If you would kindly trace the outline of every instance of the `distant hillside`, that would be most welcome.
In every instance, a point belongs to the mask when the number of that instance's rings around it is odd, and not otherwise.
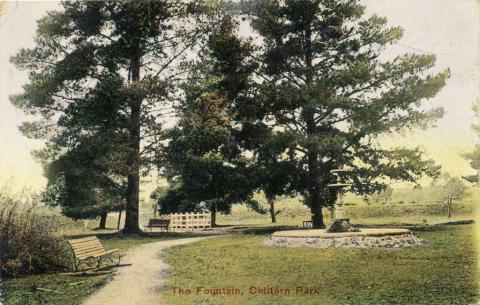
[[[393,189],[392,195],[390,199],[387,203],[390,204],[421,204],[442,203],[442,186],[428,186],[430,187],[416,188],[403,188]],[[469,203],[480,202],[480,188],[476,187],[469,187],[469,196],[461,201],[465,203]],[[362,197],[351,194],[346,194],[344,201],[345,203],[356,204],[366,204]],[[375,205],[382,204],[382,202],[375,202],[370,199],[369,204]]]

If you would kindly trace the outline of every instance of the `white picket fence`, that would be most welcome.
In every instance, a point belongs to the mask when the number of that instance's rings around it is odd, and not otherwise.
[[[182,213],[170,214],[170,222],[169,227],[171,231],[189,231],[207,229],[211,228],[211,212],[204,212],[202,213]]]

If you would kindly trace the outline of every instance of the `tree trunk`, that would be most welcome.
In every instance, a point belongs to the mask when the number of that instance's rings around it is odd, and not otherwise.
[[[315,229],[322,229],[326,228],[323,218],[321,198],[320,195],[320,186],[318,182],[319,175],[318,174],[318,158],[317,154],[313,152],[309,152],[308,155],[308,194],[308,203],[309,203],[312,215],[312,227]]]
[[[270,207],[269,209],[272,223],[276,223],[276,217],[275,206],[275,202],[274,198],[267,198],[267,201]]]
[[[325,223],[324,223],[322,210],[320,201],[321,200],[317,199],[314,202],[312,199],[311,203],[312,223],[312,227],[315,229],[325,229],[326,227]]]
[[[106,212],[105,212],[100,215],[100,221],[98,229],[106,229],[106,222],[108,213]]]
[[[316,229],[322,229],[326,228],[323,218],[322,209],[322,205],[320,201],[320,189],[318,181],[318,153],[309,148],[308,149],[307,157],[308,155],[308,201],[310,205],[312,216],[312,227]],[[307,89],[311,86],[313,79],[314,73],[312,55],[312,44],[311,29],[308,27],[305,31],[304,42],[304,46],[306,70],[305,76]],[[317,136],[317,127],[315,121],[315,109],[311,107],[307,107],[303,109],[306,124],[307,138],[313,138]]]
[[[122,210],[120,210],[119,213],[117,224],[117,230],[121,229],[120,228],[120,224],[121,220]]]
[[[129,152],[128,167],[127,188],[125,222],[123,233],[132,233],[137,234],[142,232],[139,227],[139,198],[140,176],[140,134],[141,124],[140,120],[141,114],[141,107],[142,99],[135,98],[131,100],[130,109]],[[132,57],[130,65],[132,78],[132,86],[137,86],[140,79],[140,57],[136,55]]]
[[[217,226],[216,223],[216,204],[213,204],[210,209],[211,213],[211,226],[212,228]]]

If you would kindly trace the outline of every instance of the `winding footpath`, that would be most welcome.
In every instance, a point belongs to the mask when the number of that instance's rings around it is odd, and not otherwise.
[[[129,250],[126,256],[122,258],[122,262],[129,263],[133,265],[118,268],[112,280],[86,300],[82,305],[162,305],[159,295],[159,290],[163,286],[165,278],[165,272],[169,267],[161,258],[161,254],[167,249],[175,246],[189,244],[206,238],[208,237],[198,237],[154,242],[141,245]]]

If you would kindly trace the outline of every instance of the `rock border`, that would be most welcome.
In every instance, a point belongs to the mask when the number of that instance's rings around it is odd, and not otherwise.
[[[270,236],[265,239],[262,244],[265,246],[276,247],[291,247],[295,248],[302,247],[325,248],[385,248],[392,249],[418,247],[426,245],[425,241],[417,237],[411,233],[406,233],[408,234],[377,236],[353,236],[332,238],[310,237],[305,237],[301,238],[297,237],[282,237]]]

